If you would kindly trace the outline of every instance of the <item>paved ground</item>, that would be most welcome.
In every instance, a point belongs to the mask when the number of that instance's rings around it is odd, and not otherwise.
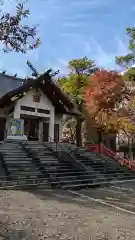
[[[53,191],[47,190],[45,191],[41,190],[29,192],[17,191],[0,191],[0,233],[12,232],[12,229],[24,229],[27,237],[23,239],[34,239],[63,240],[111,240],[135,240],[135,209],[134,205],[135,201],[135,191],[134,182],[122,185],[117,185],[100,189],[91,189],[78,191],[79,194],[84,194],[80,196],[72,192],[57,190]],[[129,213],[114,207],[107,206],[93,200],[94,199],[103,200],[104,202],[125,208],[133,212],[134,213]],[[84,195],[88,196],[91,198],[84,197]],[[5,240],[4,236],[0,238]]]
[[[59,201],[67,201],[79,203],[85,203],[85,206],[88,206],[90,202],[95,200],[96,203],[101,203],[104,205],[112,205],[112,208],[121,208],[121,211],[126,212],[126,210],[130,212],[131,212],[131,214],[135,215],[135,181],[133,182],[123,183],[119,183],[115,184],[112,186],[95,189],[87,189],[75,191],[63,191],[61,190],[48,193],[48,197],[52,196],[57,197],[58,200],[59,198]]]
[[[135,215],[135,182],[133,183],[117,184],[110,187],[107,187],[89,191],[90,190],[84,190],[80,191],[80,193],[96,199],[98,199],[105,202],[106,203],[117,206],[118,207],[123,208],[123,210],[124,212],[124,209],[133,212]]]

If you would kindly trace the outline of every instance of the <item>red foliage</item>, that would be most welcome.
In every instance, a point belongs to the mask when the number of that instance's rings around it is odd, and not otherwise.
[[[122,94],[125,88],[125,85],[121,77],[117,72],[113,71],[100,70],[96,72],[95,72],[89,80],[89,82],[85,90],[84,95],[84,101],[87,109],[90,114],[94,114],[95,115],[100,111],[106,111],[106,110],[114,108],[116,102],[121,101],[123,96],[123,94]]]

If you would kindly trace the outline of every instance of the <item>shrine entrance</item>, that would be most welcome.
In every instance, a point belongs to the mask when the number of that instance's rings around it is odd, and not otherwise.
[[[29,140],[38,141],[39,135],[39,119],[35,118],[31,117],[33,118],[29,117],[31,116],[27,117],[22,116],[20,117],[24,119],[24,135],[26,135],[28,139]]]

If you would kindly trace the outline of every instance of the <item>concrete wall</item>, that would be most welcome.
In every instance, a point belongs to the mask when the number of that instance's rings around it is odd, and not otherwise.
[[[17,101],[15,105],[14,114],[14,118],[20,118],[20,114],[24,114],[36,116],[43,117],[50,117],[52,113],[53,116],[54,114],[54,107],[49,99],[45,96],[41,90],[39,90],[39,93],[41,97],[39,103],[33,101],[33,95],[37,92],[34,90],[30,90],[30,91],[26,93],[26,95]],[[23,104],[23,106],[31,107],[35,108],[35,112],[24,111],[20,110],[20,108]],[[37,108],[49,110],[50,112],[50,114],[46,114],[40,113],[37,112]]]

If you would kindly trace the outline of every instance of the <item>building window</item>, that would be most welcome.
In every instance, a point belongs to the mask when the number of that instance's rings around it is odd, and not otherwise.
[[[21,106],[21,110],[25,111],[34,112],[35,112],[35,108],[25,106]]]
[[[39,113],[46,114],[50,114],[50,110],[42,109],[37,109],[38,114]]]

